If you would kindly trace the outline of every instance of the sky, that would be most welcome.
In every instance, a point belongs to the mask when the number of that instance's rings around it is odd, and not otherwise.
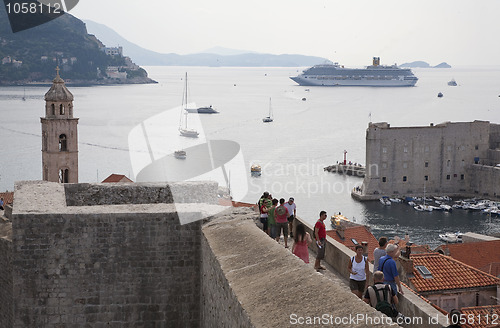
[[[375,56],[381,57],[381,64],[399,64],[419,60],[425,61],[434,66],[444,61],[451,65],[496,65],[500,60],[500,45],[498,34],[500,30],[500,0],[382,0],[378,1],[358,0],[196,0],[169,1],[161,0],[81,0],[70,13],[82,20],[90,20],[106,25],[128,40],[144,48],[162,53],[191,54],[217,46],[234,49],[276,54],[298,54],[324,57],[345,65],[361,66],[371,64],[371,58]]]

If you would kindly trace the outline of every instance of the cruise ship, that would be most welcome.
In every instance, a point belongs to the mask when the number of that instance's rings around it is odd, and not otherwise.
[[[418,79],[409,68],[400,68],[396,65],[386,66],[380,64],[380,57],[373,57],[373,64],[362,69],[349,68],[345,68],[337,63],[332,63],[317,65],[307,69],[301,74],[295,77],[289,77],[294,81],[300,85],[305,86],[362,86],[385,87],[407,87],[415,85]]]

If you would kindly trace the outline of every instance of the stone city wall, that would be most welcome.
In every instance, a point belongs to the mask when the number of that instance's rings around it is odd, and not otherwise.
[[[13,222],[13,239],[16,250],[13,261],[15,319],[14,327],[121,327],[134,327],[168,323],[173,327],[198,327],[200,294],[199,289],[200,275],[200,222],[180,226],[175,213],[142,214],[138,213],[124,213],[119,215],[111,214],[77,215],[61,214],[32,216],[28,215],[15,215]]]
[[[467,173],[470,177],[471,191],[469,196],[476,197],[482,197],[492,199],[500,199],[500,167],[485,166],[479,165],[472,165],[467,171]]]
[[[205,236],[202,234],[201,249],[201,308],[201,327],[211,327],[230,328],[237,327],[241,328],[250,327],[254,327],[249,318],[242,305],[235,294],[218,261]]]
[[[0,327],[12,327],[13,319],[13,298],[12,292],[13,288],[12,261],[12,242],[6,238],[0,238],[0,311]]]

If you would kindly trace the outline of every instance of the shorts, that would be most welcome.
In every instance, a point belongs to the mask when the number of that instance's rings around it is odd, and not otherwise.
[[[320,245],[321,247],[318,246],[318,250],[316,258],[317,260],[321,260],[324,259],[325,255],[326,241],[326,239],[321,239],[320,241]]]
[[[289,223],[293,222],[294,218],[293,214],[292,216],[290,216],[287,218],[288,222],[291,222]]]
[[[364,292],[366,283],[366,280],[359,281],[352,279],[350,279],[350,290],[353,291],[357,290],[361,292]]]
[[[276,232],[277,228],[276,224],[269,224],[270,230],[270,237],[274,239],[274,237],[275,239],[277,234]]]
[[[286,238],[288,238],[288,223],[276,223],[276,238],[279,238],[281,234],[281,231],[283,231],[283,236]]]
[[[263,231],[267,231],[268,227],[268,219],[266,216],[265,218],[261,217],[260,220],[260,221],[263,225]]]

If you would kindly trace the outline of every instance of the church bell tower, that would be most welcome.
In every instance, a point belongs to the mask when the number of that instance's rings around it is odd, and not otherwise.
[[[43,180],[47,181],[65,183],[78,183],[78,135],[77,130],[78,118],[73,118],[73,95],[66,87],[64,81],[59,75],[59,68],[56,68],[57,74],[52,86],[45,95],[46,106],[45,107],[45,117],[41,117],[42,133],[42,158]]]

